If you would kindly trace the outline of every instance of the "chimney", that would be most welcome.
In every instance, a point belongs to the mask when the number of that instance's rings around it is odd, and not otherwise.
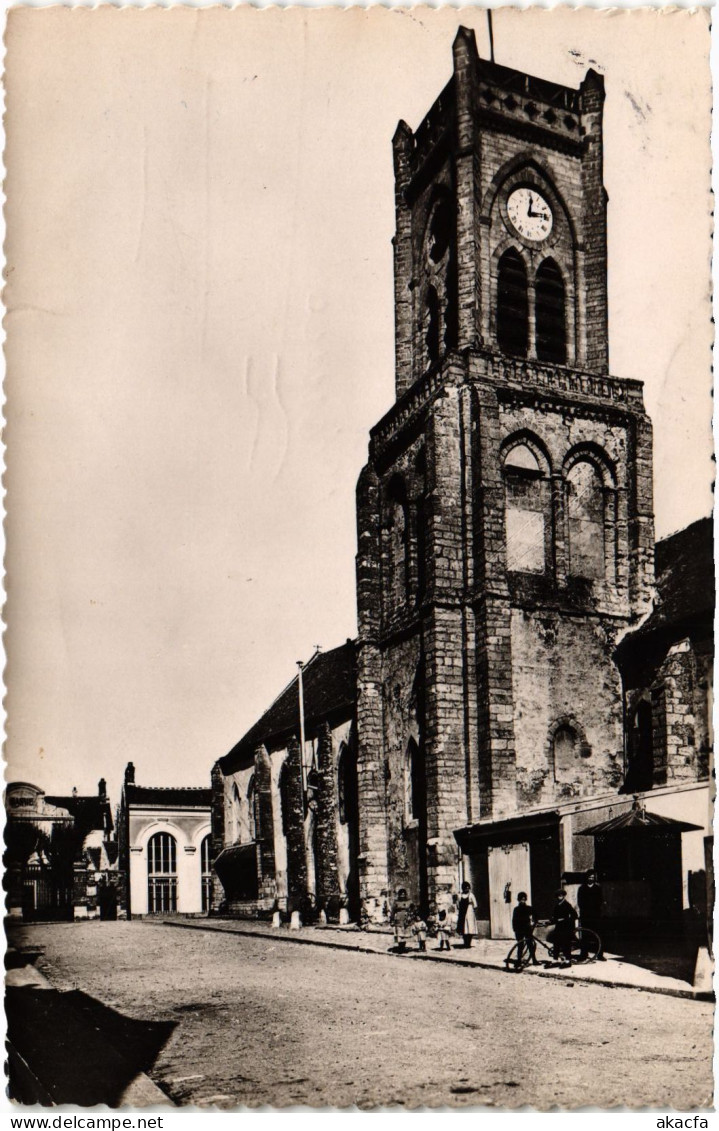
[[[98,783],[98,795],[100,799],[105,800],[107,799],[107,790],[106,779],[101,778]]]
[[[135,768],[133,762],[129,762],[127,765],[124,778],[125,784],[135,784]]]

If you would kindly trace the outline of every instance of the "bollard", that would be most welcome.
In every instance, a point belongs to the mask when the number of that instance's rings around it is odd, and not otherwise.
[[[300,929],[301,925],[301,920],[299,911],[292,911],[291,915],[290,926],[290,930],[296,930]]]
[[[281,921],[279,909],[273,912],[272,921],[272,927],[278,929],[281,925]]]
[[[713,963],[707,947],[700,947],[697,954],[693,984],[693,993],[695,997],[709,998],[713,992]]]
[[[339,925],[348,925],[350,921],[348,909],[342,906],[339,910]]]

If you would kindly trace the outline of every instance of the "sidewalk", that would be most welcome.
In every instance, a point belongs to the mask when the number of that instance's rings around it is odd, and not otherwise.
[[[291,931],[286,924],[275,930],[266,922],[246,920],[187,920],[165,919],[162,925],[185,929],[215,931],[297,944],[331,947],[350,951],[384,955],[390,953],[404,961],[426,961],[504,971],[504,959],[512,944],[512,940],[478,939],[470,950],[455,942],[450,952],[439,952],[436,940],[428,939],[426,952],[419,952],[413,943],[403,955],[395,955],[392,929],[379,927],[366,931],[359,930],[355,926],[341,927],[333,925],[304,927]],[[664,976],[607,954],[606,961],[577,964],[570,968],[550,966],[527,967],[520,976],[555,978],[573,982],[589,982],[610,987],[627,988],[691,999],[701,996],[706,1000],[707,995],[697,995],[690,983],[674,977]]]

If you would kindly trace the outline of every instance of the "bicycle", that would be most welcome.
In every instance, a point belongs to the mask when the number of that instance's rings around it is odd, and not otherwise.
[[[582,961],[592,962],[596,961],[602,950],[601,938],[595,932],[587,928],[575,928],[571,945],[571,963]],[[513,945],[504,960],[505,970],[519,973],[531,963],[532,957],[527,939],[522,937]],[[551,943],[534,932],[532,939],[534,943],[535,963],[547,967],[560,958]],[[548,958],[539,960],[536,957],[538,947],[546,952]],[[540,921],[535,926],[543,928],[551,926],[550,921]],[[586,951],[586,960],[581,956]]]

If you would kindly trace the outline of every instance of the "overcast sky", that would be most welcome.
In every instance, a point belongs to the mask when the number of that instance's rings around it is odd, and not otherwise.
[[[97,10],[13,9],[8,34],[8,508],[8,777],[35,782],[49,792],[92,791],[104,775],[117,801],[124,764],[132,759],[141,784],[205,784],[211,767],[250,726],[318,643],[329,649],[355,633],[355,482],[366,457],[368,431],[393,400],[392,135],[400,117],[415,128],[451,74],[451,43],[460,22],[476,28],[480,54],[488,55],[485,12],[478,10]],[[494,16],[496,61],[574,86],[590,64],[606,74],[605,181],[609,196],[610,365],[615,376],[641,378],[655,429],[655,508],[659,537],[709,512],[711,505],[709,245],[709,35],[707,14],[499,9]]]

